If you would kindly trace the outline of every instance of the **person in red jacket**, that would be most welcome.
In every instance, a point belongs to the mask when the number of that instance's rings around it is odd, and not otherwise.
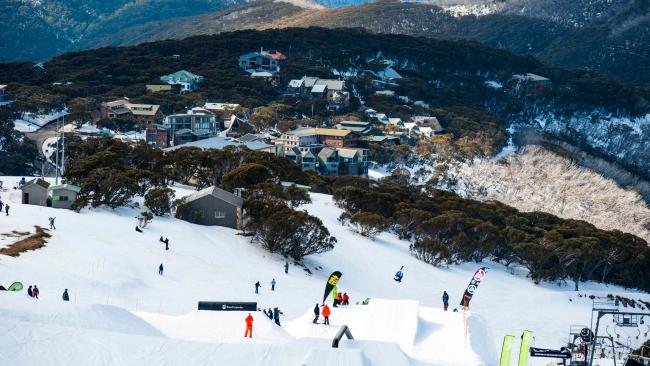
[[[253,326],[253,322],[254,320],[251,314],[249,313],[247,317],[245,319],[246,326],[245,337],[247,337],[252,338]]]
[[[335,305],[342,305],[343,302],[342,295],[339,291],[337,294],[337,300]]]
[[[349,303],[349,297],[347,293],[344,293],[342,297],[343,302],[341,303],[344,305],[348,305]]]
[[[324,318],[324,323],[325,325],[329,325],[330,308],[326,305],[323,305],[322,314]]]

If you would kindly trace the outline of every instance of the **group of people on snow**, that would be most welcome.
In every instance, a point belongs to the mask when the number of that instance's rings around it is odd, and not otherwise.
[[[30,285],[28,288],[27,292],[30,297],[37,299],[39,298],[40,291],[36,285]]]
[[[280,321],[280,315],[281,315],[285,314],[281,311],[280,311],[278,307],[272,308],[274,309],[269,308],[267,312],[267,310],[263,310],[263,312],[269,319],[274,321],[276,325],[281,326]]]
[[[9,211],[10,207],[8,203],[3,203],[3,202],[0,198],[0,214],[2,211],[4,206],[4,209],[6,216],[9,216]]]
[[[338,307],[338,305],[349,305],[349,299],[350,299],[348,294],[344,292],[342,295],[341,292],[338,292],[336,298],[333,302],[333,307]]]
[[[315,317],[313,321],[314,324],[318,324],[319,317],[321,313],[324,318],[324,320],[323,324],[325,325],[329,325],[329,319],[331,312],[330,308],[325,304],[322,305],[322,311],[320,308],[317,302],[314,308],[314,313]]]

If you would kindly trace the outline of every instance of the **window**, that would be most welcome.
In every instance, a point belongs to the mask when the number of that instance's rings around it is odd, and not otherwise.
[[[225,218],[225,211],[215,211],[214,216],[218,219]]]

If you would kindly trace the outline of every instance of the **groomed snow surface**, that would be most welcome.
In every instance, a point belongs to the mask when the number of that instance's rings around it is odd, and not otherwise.
[[[496,365],[504,334],[519,336],[524,329],[533,330],[537,347],[559,348],[567,342],[569,325],[589,324],[591,301],[584,294],[605,295],[609,293],[650,300],[649,295],[591,283],[582,284],[581,298],[567,286],[535,285],[522,275],[513,275],[496,263],[471,264],[437,269],[410,256],[407,243],[386,232],[374,241],[361,237],[335,221],[341,212],[327,195],[312,194],[313,203],[302,207],[320,218],[339,242],[333,251],[304,260],[312,275],[293,263],[287,275],[283,272],[284,258],[270,254],[229,228],[198,226],[171,218],[156,218],[140,233],[135,232],[137,209],[85,209],[81,213],[20,204],[20,191],[12,189],[19,177],[3,177],[5,192],[0,193],[2,201],[11,204],[10,215],[0,217],[0,248],[18,240],[1,234],[34,229],[34,224],[46,227],[48,217],[56,217],[56,228],[45,247],[16,257],[0,256],[0,284],[7,287],[16,280],[26,285],[37,284],[41,292],[39,301],[29,298],[24,291],[18,293],[0,292],[0,365],[347,365],[441,365]],[[196,310],[198,301],[256,301],[260,308],[278,307],[284,312],[280,328],[258,311],[254,313],[254,339],[243,339],[245,312],[212,312]],[[313,324],[313,306],[322,300],[324,283],[334,269],[343,272],[338,289],[350,294],[352,306],[332,308],[331,325]],[[450,295],[450,310],[455,308],[476,267],[484,265],[491,267],[472,300],[470,312],[443,312],[440,297],[445,289]],[[339,349],[330,348],[333,336],[343,324],[348,325],[356,340],[342,340]],[[394,272],[404,265],[404,280],[400,285],[392,280]],[[192,192],[189,188],[177,187],[177,198]],[[60,301],[64,288],[70,291],[70,303]],[[170,239],[169,252],[159,240],[161,235]],[[254,294],[254,282],[263,284],[259,295]],[[164,276],[158,275],[158,264],[164,263]],[[270,280],[276,278],[276,291],[270,291]],[[547,361],[534,360],[531,365],[545,365]],[[370,297],[370,305],[355,305]],[[628,337],[625,330],[618,330],[624,340]]]

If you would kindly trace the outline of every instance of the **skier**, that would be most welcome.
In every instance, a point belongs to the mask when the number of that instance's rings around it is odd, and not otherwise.
[[[140,233],[144,232],[137,226],[135,228],[135,232],[136,231]]]
[[[403,279],[403,274],[402,269],[403,271],[404,266],[401,266],[400,270],[397,271],[395,275],[394,280],[399,283],[401,283],[402,277]]]
[[[62,297],[63,301],[69,301],[69,298],[68,289],[65,289],[63,294]]]
[[[329,325],[330,308],[325,304],[324,306],[323,304],[322,314],[324,318],[324,325]]]
[[[162,277],[163,273],[164,268],[162,262],[159,266],[159,275],[161,275]]]
[[[40,292],[36,285],[34,285],[32,292],[33,293],[33,297],[37,299],[38,299],[39,292]]]
[[[320,314],[320,309],[317,303],[316,304],[313,311],[314,311],[315,319],[314,317],[313,323],[316,324],[318,323],[318,319]]]
[[[273,320],[275,321],[276,325],[281,326],[280,321],[280,315],[283,314],[276,306],[273,310]]]
[[[10,205],[8,204],[9,203],[5,204],[5,210],[6,216],[9,216]]]
[[[27,292],[30,297],[33,297],[32,285],[31,284],[28,288]]]
[[[343,299],[343,303],[341,304],[345,305],[349,305],[349,297],[346,292],[345,294],[344,292],[342,299]]]
[[[276,284],[276,281],[274,277],[271,282],[271,289],[273,292]]]
[[[51,217],[47,220],[49,220],[49,225],[51,230],[54,229],[54,230],[56,229],[55,225],[55,221],[56,217]]]
[[[247,337],[252,338],[253,326],[253,322],[254,320],[251,314],[249,313],[247,317],[245,319],[246,326],[245,335],[244,337]]]
[[[288,262],[285,262],[284,268],[285,274],[288,274],[289,266]],[[0,208],[1,210],[1,206],[0,204]],[[0,203],[1,205],[1,201]]]
[[[446,291],[444,291],[442,297],[443,305],[444,307],[444,311],[447,311],[448,307],[449,296]]]
[[[260,281],[257,281],[254,286],[255,286],[255,293],[258,294],[259,294],[259,289],[261,286],[259,282]]]

